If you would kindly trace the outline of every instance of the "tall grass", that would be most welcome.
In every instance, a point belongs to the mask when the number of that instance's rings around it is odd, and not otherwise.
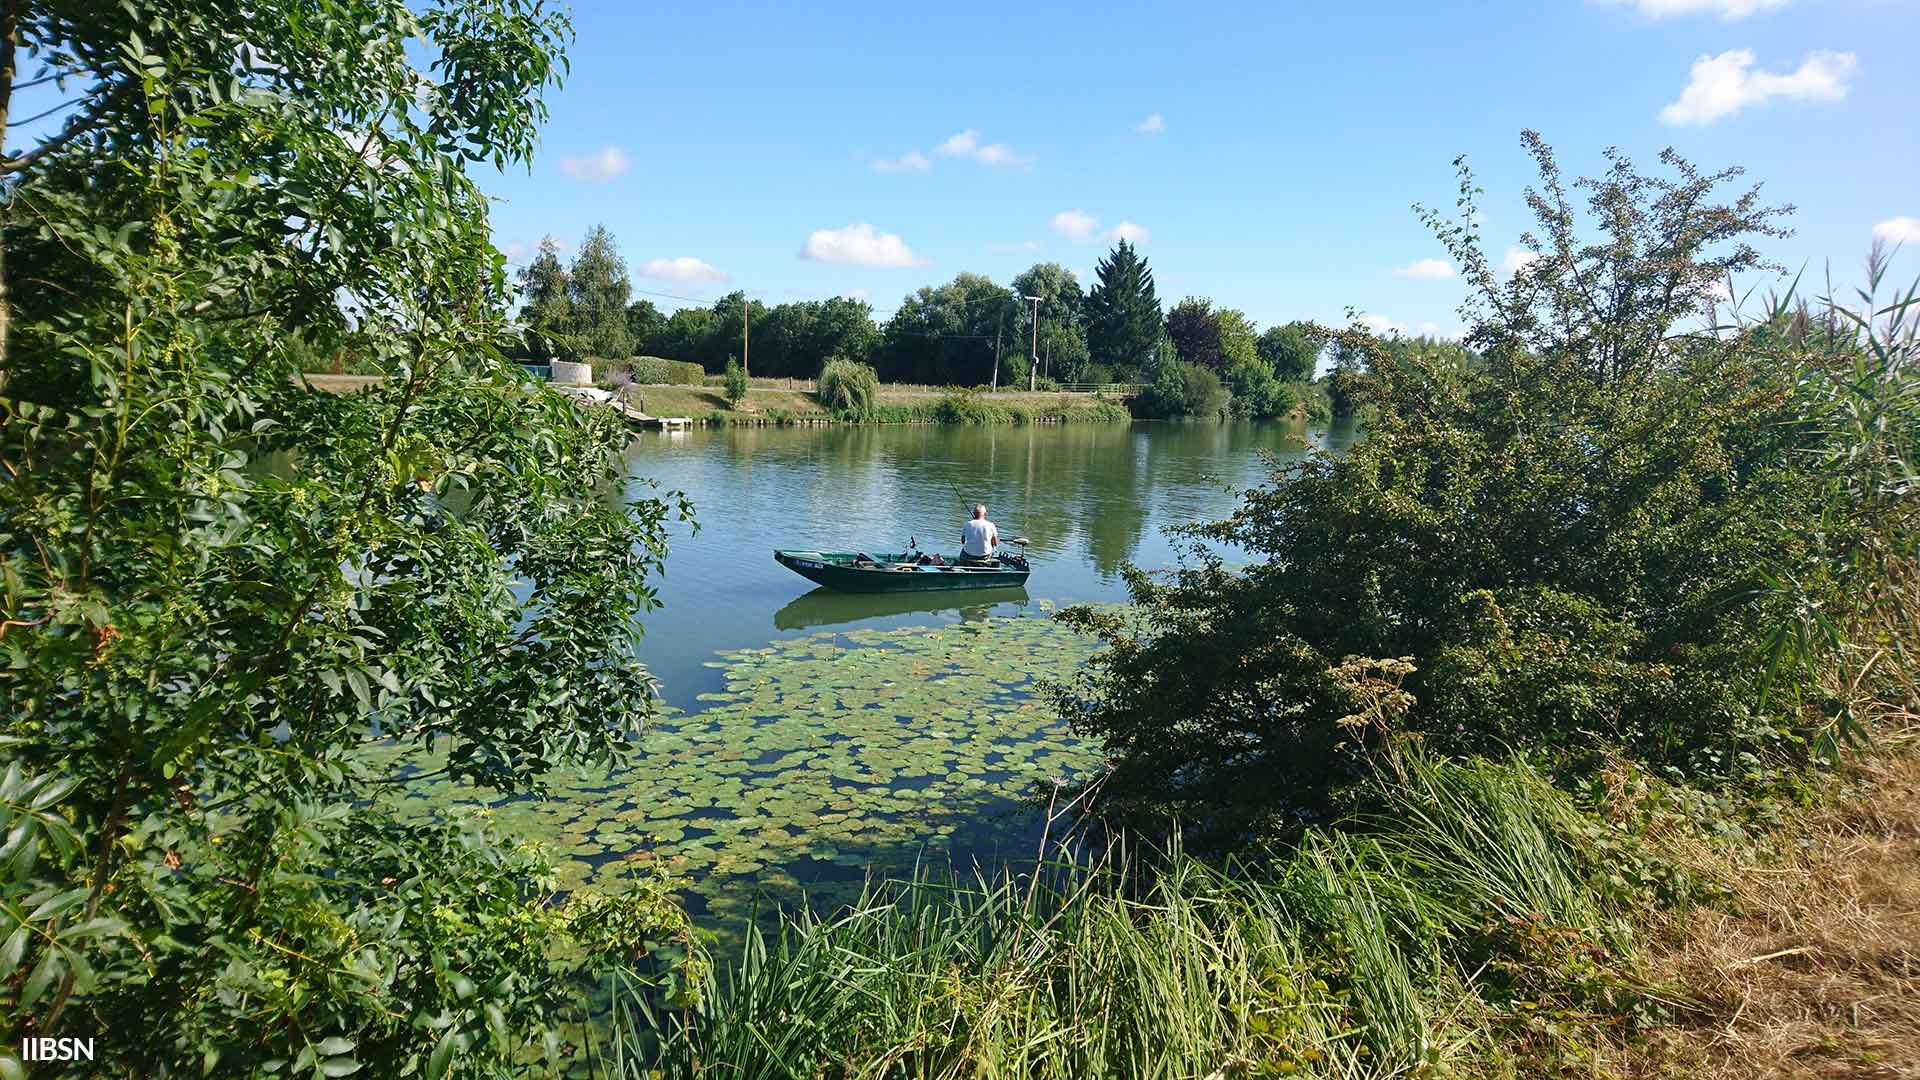
[[[1288,851],[1213,866],[1182,853],[1113,847],[1095,856],[1049,862],[1028,875],[947,883],[929,876],[870,885],[859,902],[828,919],[804,910],[785,918],[771,935],[751,937],[743,957],[714,978],[695,1009],[669,1009],[635,994],[623,1001],[602,1059],[614,1075],[686,1077],[1223,1077],[1249,1075],[1374,1076],[1404,1074],[1482,1050],[1490,1005],[1462,1009],[1503,940],[1488,930],[1515,920],[1543,921],[1585,940],[1597,935],[1613,904],[1594,885],[1583,819],[1565,796],[1523,766],[1415,761],[1402,777],[1380,783],[1374,810],[1337,831],[1310,831]]]

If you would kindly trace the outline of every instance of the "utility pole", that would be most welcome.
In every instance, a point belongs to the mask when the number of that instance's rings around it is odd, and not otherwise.
[[[1004,327],[1006,312],[1003,308],[996,331],[994,350],[994,360],[992,373],[989,386],[992,391],[997,391],[998,370],[1001,362],[1001,338]]]
[[[1038,296],[1026,296],[1025,299],[1030,301],[1034,304],[1033,313],[1032,348],[1030,364],[1029,391],[1037,390],[1037,379],[1039,363],[1039,356],[1037,344],[1038,316],[1039,305],[1042,299]]]

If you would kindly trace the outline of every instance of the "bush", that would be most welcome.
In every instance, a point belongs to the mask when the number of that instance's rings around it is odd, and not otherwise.
[[[936,423],[963,425],[986,425],[1011,420],[1011,414],[1004,408],[991,404],[978,391],[963,391],[945,395],[932,409],[931,418]]]
[[[704,384],[705,371],[699,364],[672,360],[653,356],[636,356],[629,360],[617,362],[613,367],[628,370],[634,383],[698,386]]]
[[[1698,173],[1672,158],[1675,177],[1639,177],[1625,164],[1592,185],[1597,222],[1612,235],[1503,279],[1490,270],[1470,224],[1439,229],[1458,265],[1474,267],[1485,301],[1468,340],[1478,360],[1468,365],[1446,350],[1394,348],[1358,330],[1342,334],[1335,352],[1352,360],[1351,403],[1371,417],[1366,437],[1340,459],[1322,456],[1278,471],[1225,521],[1189,530],[1190,537],[1234,548],[1244,570],[1212,557],[1166,578],[1128,577],[1140,618],[1126,622],[1082,608],[1063,616],[1115,646],[1084,683],[1055,697],[1064,717],[1103,742],[1117,764],[1102,793],[1120,807],[1201,826],[1223,844],[1335,804],[1341,787],[1368,771],[1368,751],[1402,729],[1443,753],[1538,753],[1574,773],[1617,755],[1715,783],[1761,774],[1771,754],[1803,756],[1828,720],[1774,680],[1783,644],[1839,634],[1791,621],[1797,612],[1837,612],[1841,597],[1873,591],[1870,577],[1845,583],[1812,569],[1811,550],[1844,545],[1857,527],[1860,499],[1817,502],[1814,462],[1840,459],[1861,436],[1819,419],[1800,396],[1806,359],[1768,354],[1763,330],[1682,336],[1670,329],[1695,315],[1715,282],[1760,261],[1741,234],[1767,233],[1771,214],[1750,194],[1716,207],[1712,189],[1729,174]],[[1168,413],[1183,406],[1191,375],[1163,372],[1148,397]],[[1391,724],[1355,723],[1386,695],[1406,695]],[[1609,308],[1596,311],[1572,275],[1608,282]],[[1355,657],[1405,665],[1391,680],[1349,665]],[[1546,231],[1567,232],[1551,193],[1538,202]],[[1545,149],[1539,150],[1549,193],[1562,191]],[[1463,178],[1464,215],[1472,215],[1471,178]]]
[[[828,360],[823,366],[817,380],[816,399],[838,419],[860,421],[872,419],[876,409],[879,383],[875,369],[870,365],[836,357]]]
[[[723,373],[723,381],[724,395],[730,406],[735,406],[746,397],[748,389],[748,378],[746,372],[735,359],[729,358]]]
[[[1136,401],[1136,406],[1142,416],[1161,419],[1192,418],[1216,419],[1227,414],[1231,398],[1217,375],[1205,368],[1174,360],[1162,363],[1155,379]]]
[[[1268,367],[1261,361],[1242,359],[1228,366],[1225,382],[1231,393],[1231,410],[1233,415],[1240,418],[1266,418],[1283,415],[1291,410],[1297,399],[1290,387],[1279,382]]]

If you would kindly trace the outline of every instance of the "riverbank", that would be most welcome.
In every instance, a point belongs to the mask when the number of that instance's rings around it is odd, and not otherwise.
[[[1148,1076],[1590,1075],[1646,1078],[1788,1076],[1900,1077],[1920,1055],[1919,925],[1920,763],[1904,735],[1877,754],[1788,788],[1736,798],[1671,784],[1624,766],[1588,796],[1568,796],[1524,764],[1402,758],[1366,792],[1366,810],[1337,828],[1311,830],[1286,852],[1220,864],[1129,849],[1022,878],[953,886],[931,881],[875,889],[836,917],[793,917],[777,940],[710,986],[690,1028],[623,1031],[629,1049],[677,1074],[799,1075],[832,1064],[854,1074],[906,1059],[923,1075]]]
[[[955,388],[881,384],[873,417],[864,423],[891,424],[930,423],[969,424],[1124,422],[1133,419],[1124,404],[1116,399],[1085,393],[1009,391],[977,392]],[[740,403],[730,406],[721,387],[662,384],[634,385],[628,388],[629,402],[653,416],[685,417],[697,425],[830,425],[850,422],[836,418],[815,397],[807,384],[793,380],[755,380]],[[307,373],[301,378],[315,389],[335,393],[353,393],[382,384],[386,376]]]

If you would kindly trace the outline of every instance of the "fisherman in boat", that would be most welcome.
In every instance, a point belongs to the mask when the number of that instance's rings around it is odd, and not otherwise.
[[[994,554],[1000,542],[996,526],[987,519],[986,505],[975,503],[971,519],[964,524],[959,565],[986,566],[996,565]]]

